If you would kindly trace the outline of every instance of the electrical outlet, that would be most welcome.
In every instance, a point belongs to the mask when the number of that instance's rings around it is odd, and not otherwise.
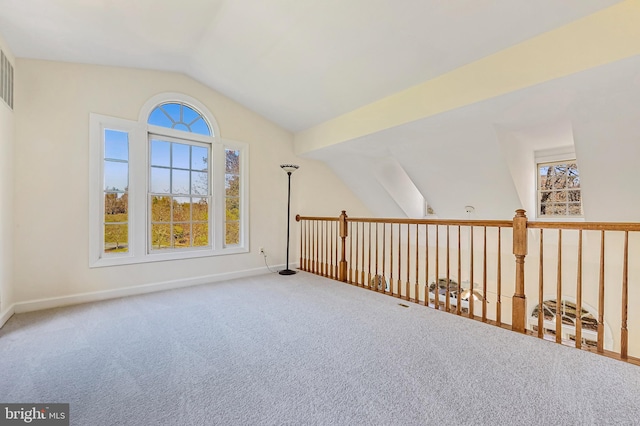
[[[259,247],[259,253],[263,255],[265,254],[265,252],[264,247]]]

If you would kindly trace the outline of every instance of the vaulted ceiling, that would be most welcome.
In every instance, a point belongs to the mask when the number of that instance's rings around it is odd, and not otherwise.
[[[347,0],[54,0],[0,0],[0,31],[17,57],[178,71],[197,79],[291,131],[300,131],[484,57],[617,3],[613,0]]]
[[[582,33],[562,29],[618,6],[629,6],[640,18],[640,0],[348,0],[106,0],[0,0],[0,32],[17,57],[177,71],[198,80],[296,134],[296,153],[326,162],[378,216],[419,216],[420,203],[426,199],[440,217],[467,217],[465,205],[474,205],[476,218],[509,218],[516,208],[534,209],[533,151],[567,145],[575,150],[582,176],[586,220],[640,220],[640,199],[634,195],[640,173],[634,162],[640,157],[640,54],[640,32],[623,33],[635,24],[621,24],[617,40],[632,37],[631,48],[605,59],[594,57],[575,69],[560,63],[565,56],[589,56],[589,49],[606,53],[612,49],[595,35],[588,41],[589,25],[582,25]],[[618,32],[615,19],[626,14],[622,7],[605,16],[605,31]],[[537,51],[530,48],[536,40],[553,31],[559,36],[545,41]],[[556,39],[566,43],[546,58]],[[615,198],[615,208],[601,200]]]

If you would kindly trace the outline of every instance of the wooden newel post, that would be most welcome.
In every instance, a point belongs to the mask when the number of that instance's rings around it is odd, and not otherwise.
[[[347,217],[346,211],[343,210],[339,218],[339,227],[341,242],[341,259],[339,263],[339,274],[338,279],[343,282],[347,282],[347,271],[346,248],[346,239],[348,235]]]
[[[515,292],[512,299],[512,330],[518,332],[525,333],[526,306],[524,266],[528,248],[527,239],[527,219],[524,209],[518,209],[513,220],[513,253],[515,256],[516,265],[515,282]]]

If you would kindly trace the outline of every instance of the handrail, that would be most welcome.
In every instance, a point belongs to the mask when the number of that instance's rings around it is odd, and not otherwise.
[[[632,342],[640,325],[640,317],[629,310],[630,297],[637,293],[633,282],[640,274],[640,267],[628,261],[639,257],[637,243],[640,239],[640,223],[602,222],[564,222],[528,221],[524,210],[519,209],[512,220],[468,220],[348,217],[345,211],[338,217],[296,216],[296,221],[301,222],[300,249],[300,269],[413,302],[578,348],[640,365],[640,341]],[[511,268],[502,259],[514,255]],[[503,276],[503,271],[511,271],[512,279]],[[525,265],[526,256],[532,257],[533,262]],[[631,241],[628,233],[636,233]]]
[[[640,223],[618,222],[557,222],[535,221],[528,221],[527,228],[536,229],[560,229],[583,230],[608,231],[630,231],[635,232],[640,231]]]
[[[298,214],[297,214],[295,218],[298,223],[302,220],[309,220],[328,221],[338,221],[341,219],[338,217],[322,217],[302,216]]]
[[[436,219],[419,219],[397,218],[355,218],[349,217],[345,220],[348,222],[392,223],[397,224],[442,225],[459,226],[457,225],[467,226],[471,225],[475,226],[504,227],[512,227],[512,221],[504,220],[458,220]],[[307,220],[339,221],[339,218],[333,217],[317,217],[296,215],[296,221]]]

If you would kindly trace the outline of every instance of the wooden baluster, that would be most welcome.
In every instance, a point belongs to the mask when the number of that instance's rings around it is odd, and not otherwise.
[[[420,225],[416,224],[415,229],[415,242],[416,250],[415,255],[416,253],[415,262],[415,283],[414,288],[415,294],[414,292],[415,297],[413,301],[416,303],[419,303],[419,240],[418,242],[419,234],[419,226]]]
[[[379,291],[379,287],[378,283],[379,277],[379,270],[378,266],[379,256],[379,239],[378,237],[379,225],[380,224],[376,223],[375,228],[375,281],[376,279],[375,287],[375,291]]]
[[[450,313],[450,290],[449,292],[450,285],[450,228],[448,224],[446,227],[446,279],[445,304],[445,310]]]
[[[605,270],[605,231],[602,229],[601,234],[600,259],[598,301],[598,316],[597,339],[597,351],[601,353],[604,351],[604,302],[605,280],[604,276]]]
[[[512,300],[512,330],[518,332],[524,333],[526,329],[526,306],[525,283],[525,258],[528,252],[527,233],[527,218],[523,209],[518,209],[513,220],[513,253],[516,259],[515,284],[515,291]]]
[[[425,298],[424,302],[425,306],[429,306],[429,226],[427,223],[425,226]]]
[[[319,275],[324,276],[324,261],[323,257],[324,249],[324,230],[325,222],[326,221],[323,220],[319,221],[319,249],[318,253],[319,263]]]
[[[318,243],[318,274],[322,276],[324,271],[323,264],[323,254],[324,232],[324,220],[320,220],[319,222]]]
[[[461,316],[461,292],[462,294],[461,279],[462,268],[461,257],[461,227],[462,226],[458,225],[457,254],[457,291],[456,314]]]
[[[341,251],[339,273],[339,277],[340,281],[345,282],[347,281],[347,271],[348,265],[346,259],[346,237],[348,236],[347,215],[344,209],[339,217],[340,225]]]
[[[397,296],[398,298],[402,298],[402,291],[401,270],[401,260],[402,256],[401,241],[401,235],[402,237],[401,229],[401,225],[399,222],[398,227],[398,273],[397,286],[398,292]]]
[[[303,260],[304,256],[303,250],[304,252],[304,230],[303,224],[301,221],[300,226],[300,248],[299,267],[303,270],[305,269]],[[299,221],[300,216],[296,214],[296,220]]]
[[[439,310],[439,250],[439,225],[436,224],[436,231],[435,254],[435,282],[436,284],[434,293],[435,293],[434,306],[436,310]]]
[[[322,219],[321,224],[321,228],[320,251],[320,257],[321,261],[320,268],[320,276],[326,276],[326,260],[325,256],[326,236],[326,221]]]
[[[324,241],[324,274],[322,274],[326,277],[329,277],[329,252],[330,254],[329,247],[330,238],[329,233],[329,226],[331,222],[327,221],[325,221],[324,226],[325,231],[324,234],[325,234]]]
[[[307,258],[306,263],[307,267],[307,271],[312,273],[312,250],[313,228],[313,221],[308,219],[307,224],[307,231],[308,235],[307,244]]]
[[[339,278],[339,248],[340,244],[339,243],[340,239],[339,230],[339,221],[336,226],[335,239],[336,242],[335,247],[335,270],[334,275],[338,280]]]
[[[296,218],[297,221],[300,221],[300,234],[301,232],[300,256],[299,269],[306,271],[305,263],[306,255],[305,257],[306,242],[306,238],[305,231],[306,225],[304,220],[301,220],[299,215],[297,215]]]
[[[487,312],[486,314],[487,306],[487,228],[485,225],[483,228],[483,284],[482,282],[483,288],[482,313],[482,321],[485,322],[487,321]]]
[[[624,246],[623,270],[622,293],[621,329],[621,359],[628,359],[628,332],[627,328],[628,314],[628,231],[625,231]]]
[[[382,276],[384,280],[384,283],[382,291],[386,293],[387,293],[386,284],[386,223],[383,223],[382,242]]]
[[[407,257],[406,266],[406,289],[405,300],[409,301],[411,300],[410,287],[411,287],[410,282],[410,257],[411,259],[410,252],[410,225],[411,224],[407,223],[407,254],[406,259]]]
[[[360,270],[362,275],[360,278],[360,287],[366,287],[366,276],[364,272],[364,249],[366,246],[364,236],[364,222],[362,222],[362,250],[359,251],[362,253],[362,256],[360,264]]]
[[[372,245],[372,241],[371,222],[368,222],[368,255],[367,268],[368,272],[367,279],[368,287],[371,288],[371,282],[372,284],[371,277],[372,279],[371,274],[372,267],[371,269],[372,263],[371,265]]]
[[[312,257],[312,265],[313,269],[312,272],[317,275],[317,258],[318,236],[318,221],[314,219],[312,227],[313,234],[312,249],[313,252]]]
[[[389,270],[390,274],[389,281],[389,289],[388,293],[392,295],[393,297],[394,293],[394,284],[395,286],[393,275],[393,271],[394,267],[393,258],[394,243],[393,238],[393,223],[391,223],[390,226],[390,255]]]
[[[582,276],[582,230],[579,230],[577,267],[576,298],[576,319],[575,342],[575,347],[579,349],[582,347]]]
[[[303,246],[304,238],[304,224],[299,219],[299,215],[296,215],[296,221],[300,221],[300,235],[299,254],[298,269],[303,271],[304,269],[304,265],[303,261],[304,257],[304,244]]]
[[[556,343],[562,343],[562,229],[558,229],[558,243],[557,266],[556,306],[556,311],[555,315],[556,327],[555,326],[556,337],[555,339]]]
[[[310,252],[311,230],[311,226],[310,228],[311,221],[306,220],[308,221],[305,221],[306,225],[306,232],[307,236],[306,241],[306,254],[305,265],[306,269],[305,270],[309,272],[311,270],[310,259],[311,255]]]
[[[312,265],[313,261],[312,252],[312,243],[314,235],[313,234],[313,221],[307,221],[308,237],[309,235],[307,242],[307,270],[312,273]]]
[[[323,254],[324,258],[324,265],[325,267],[323,272],[323,276],[327,277],[331,277],[330,268],[330,246],[332,239],[331,226],[333,222],[329,221],[324,221],[324,250]]]
[[[318,274],[321,276],[325,275],[324,274],[324,270],[323,263],[324,265],[323,255],[324,233],[324,220],[320,220],[319,223],[319,234],[318,257]]]
[[[333,222],[325,221],[325,251],[324,260],[325,258],[324,267],[325,267],[324,271],[324,275],[325,277],[329,277],[329,243],[330,239],[329,232],[329,224]]]
[[[340,250],[341,246],[340,241],[340,221],[338,218],[338,222],[336,225],[336,236],[335,234],[336,242],[335,253],[336,259],[335,272],[334,270],[333,274],[336,278],[336,280],[340,280],[340,261],[337,259],[340,259]]]
[[[349,259],[348,280],[347,282],[351,284],[353,283],[353,227],[352,222],[349,222]]]
[[[501,227],[498,227],[498,236],[497,257],[498,255],[497,262],[497,289],[496,316],[496,321],[498,326],[501,326]]]
[[[359,286],[358,278],[359,278],[358,262],[359,242],[359,233],[358,224],[356,221],[353,225],[355,226],[355,253],[354,284],[358,286]]]
[[[474,318],[474,231],[473,226],[470,226],[470,291],[468,301],[468,314],[469,318]]]
[[[317,275],[318,273],[318,221],[314,219],[312,229],[313,227],[313,242],[316,244],[312,244],[313,254],[312,258],[313,260],[313,273]]]
[[[543,339],[544,335],[544,304],[543,306],[544,299],[543,286],[544,280],[543,267],[544,263],[543,246],[543,231],[542,227],[540,230],[539,253],[539,282],[538,301],[539,299],[538,308],[538,337]]]
[[[336,243],[335,252],[336,260],[335,271],[336,279],[339,279],[339,274],[340,266],[339,268],[340,260],[341,239],[340,236],[340,224],[339,221],[336,225]]]
[[[318,219],[316,222],[316,267],[315,265],[316,271],[316,275],[320,275],[320,223],[321,223]]]
[[[336,242],[335,251],[336,261],[335,270],[334,274],[335,274],[337,280],[340,279],[340,251],[342,247],[340,246],[342,245],[340,237],[340,222],[339,220],[336,224]]]
[[[334,244],[335,236],[334,227],[334,223],[333,220],[330,224],[330,271],[329,276],[333,279],[335,279],[334,258]]]

